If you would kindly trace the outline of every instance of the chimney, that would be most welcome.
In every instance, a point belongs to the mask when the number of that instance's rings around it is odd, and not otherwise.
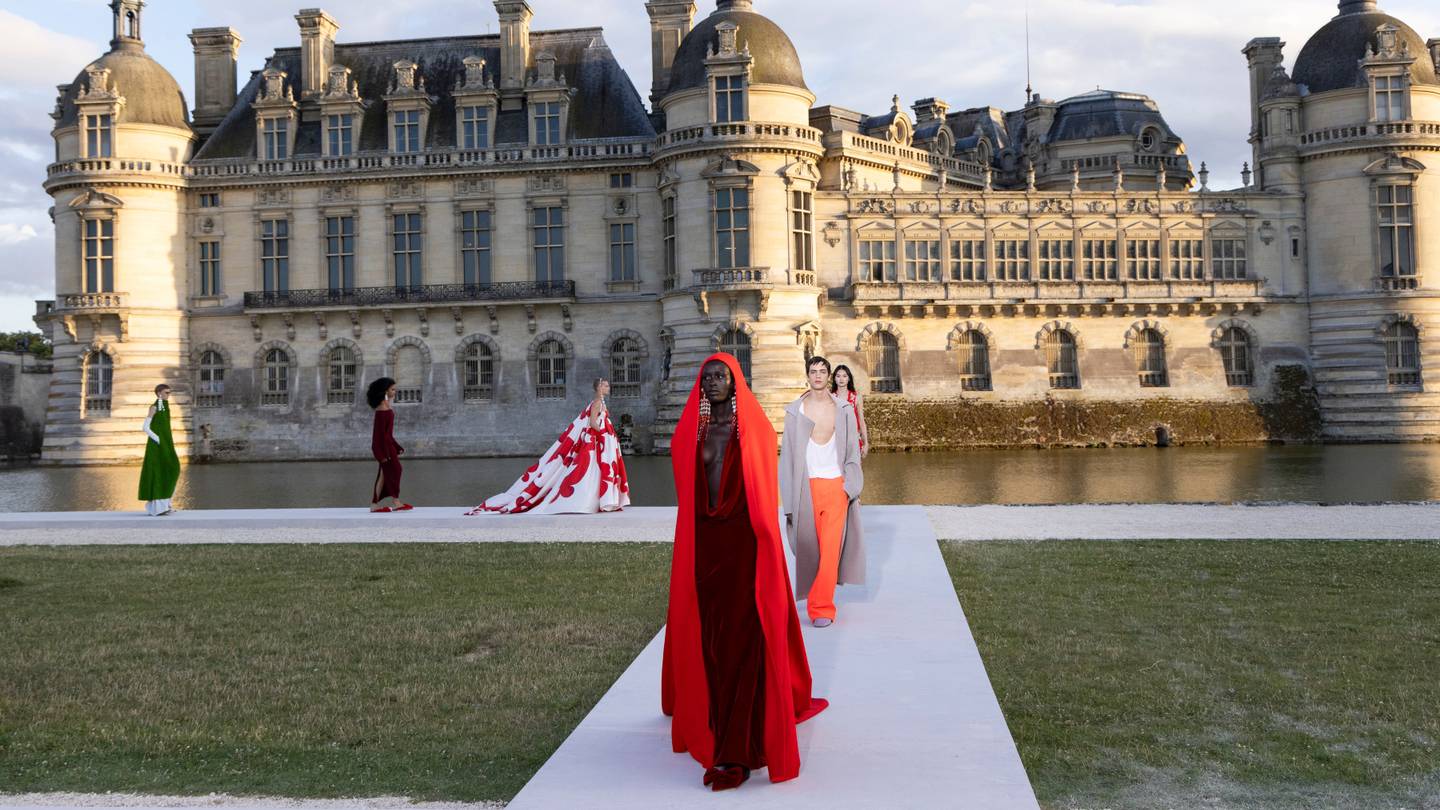
[[[657,109],[660,101],[668,91],[671,70],[675,55],[681,42],[692,28],[697,8],[694,0],[651,0],[645,4],[651,23],[652,57],[653,80],[650,98],[652,109]]]
[[[301,9],[295,17],[300,29],[301,41],[301,68],[300,73],[301,101],[317,100],[324,93],[330,67],[334,60],[335,33],[339,30],[339,23],[321,8]]]
[[[917,100],[912,107],[916,115],[917,123],[923,123],[938,120],[944,120],[948,114],[949,103],[934,97]]]
[[[237,63],[238,49],[243,39],[231,27],[194,28],[189,36],[194,52],[195,86],[195,105],[192,118],[192,127],[200,134],[207,134],[215,128],[234,106],[237,94]]]
[[[502,96],[502,108],[508,110],[519,109],[530,61],[530,22],[534,14],[526,0],[493,0],[499,18],[501,42],[500,57],[500,88]]]

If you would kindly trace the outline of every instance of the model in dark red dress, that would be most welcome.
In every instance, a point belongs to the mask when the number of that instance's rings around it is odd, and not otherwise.
[[[706,768],[703,783],[717,791],[740,786],[754,769],[766,766],[772,783],[797,777],[800,765],[795,726],[826,708],[827,702],[811,695],[811,678],[779,534],[778,517],[777,435],[749,389],[733,356],[719,353],[706,361],[672,440],[671,453],[679,501],[662,674],[662,709],[672,717],[672,742],[675,752],[688,752]]]
[[[399,458],[405,451],[394,438],[395,414],[391,406],[396,384],[392,378],[381,378],[371,383],[367,391],[367,402],[376,411],[372,433],[372,453],[379,465],[376,478],[372,488],[371,511],[381,513],[411,510],[412,506],[400,501],[400,483],[403,469]]]

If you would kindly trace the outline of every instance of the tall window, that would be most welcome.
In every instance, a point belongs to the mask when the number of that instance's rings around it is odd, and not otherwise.
[[[467,106],[462,109],[461,120],[461,134],[460,143],[462,149],[484,149],[489,148],[490,140],[490,112],[487,106]]]
[[[896,258],[895,243],[891,240],[863,240],[859,244],[860,279],[870,282],[896,282]]]
[[[1232,326],[1225,330],[1217,346],[1220,352],[1226,378],[1227,385],[1233,387],[1251,387],[1254,383],[1254,368],[1249,335],[1245,330]]]
[[[1169,240],[1170,264],[1170,278],[1178,280],[1197,280],[1204,278],[1203,240],[1197,239],[1173,239]]]
[[[637,277],[636,268],[635,223],[612,223],[609,228],[610,234],[610,280],[615,281],[634,281]]]
[[[619,398],[635,398],[641,395],[641,352],[638,344],[633,338],[620,337],[610,346],[610,381],[613,396]]]
[[[465,401],[486,401],[494,398],[494,358],[492,350],[487,344],[478,341],[468,345],[465,350],[463,362],[464,375],[463,396]]]
[[[721,188],[715,190],[715,220],[717,263],[720,268],[741,268],[750,266],[749,213],[749,190],[745,188]]]
[[[100,115],[85,115],[86,158],[107,158],[112,156],[112,141],[113,135],[112,116],[108,114]]]
[[[393,238],[393,264],[396,288],[417,288],[423,285],[423,237],[421,227],[421,214],[417,212],[395,214],[392,216]]]
[[[535,143],[539,145],[559,145],[561,141],[561,104],[557,102],[541,102],[533,105],[534,111]]]
[[[1029,241],[1022,239],[1002,239],[994,241],[995,251],[996,281],[1030,281]]]
[[[715,120],[720,123],[726,123],[742,121],[746,118],[745,107],[744,77],[740,76],[720,76],[715,78]]]
[[[418,153],[421,149],[420,117],[422,113],[418,110],[404,110],[392,113],[392,119],[394,151],[398,153]]]
[[[1381,185],[1377,189],[1380,265],[1381,278],[1396,278],[1411,277],[1416,274],[1413,234],[1413,189],[1407,185]]]
[[[261,394],[261,405],[284,406],[289,404],[289,385],[290,359],[287,352],[278,348],[272,348],[267,352],[262,369],[263,378]]]
[[[719,347],[719,351],[730,354],[736,358],[739,364],[743,375],[747,381],[751,379],[751,364],[752,344],[750,336],[743,330],[737,327],[733,327],[722,333]]]
[[[987,279],[986,268],[985,242],[981,240],[952,240],[950,244],[951,262],[951,280],[962,282],[983,282]]]
[[[542,285],[555,285],[563,282],[565,273],[564,240],[564,209],[560,207],[540,207],[533,210],[532,230],[536,281]]]
[[[983,333],[975,329],[968,329],[962,334],[958,347],[960,354],[960,381],[962,391],[981,391],[990,390],[991,386],[990,368],[988,358],[988,343]]]
[[[564,399],[566,395],[567,361],[563,346],[556,340],[546,340],[537,348],[536,389],[537,399]]]
[[[424,356],[417,345],[402,345],[395,353],[393,372],[397,387],[394,402],[401,404],[420,404],[423,400],[425,365]]]
[[[1421,383],[1421,374],[1418,331],[1411,323],[1397,322],[1386,327],[1383,333],[1383,341],[1385,346],[1387,381],[1389,385],[1400,387],[1419,387]]]
[[[870,378],[871,391],[877,393],[899,393],[902,389],[901,382],[898,340],[894,334],[884,331],[877,331],[865,340],[864,349],[867,368]]]
[[[85,390],[84,399],[85,415],[105,415],[110,411],[113,382],[113,362],[108,354],[98,351],[92,351],[85,356]]]
[[[288,220],[278,219],[276,220],[262,220],[261,225],[261,263],[263,287],[265,292],[289,292],[288,266],[289,252],[289,235]]]
[[[676,208],[675,197],[667,196],[662,199],[662,214],[664,251],[664,290],[672,290],[676,285],[678,274],[678,246],[676,222]]]
[[[1141,387],[1164,387],[1168,385],[1164,340],[1158,331],[1152,328],[1145,328],[1138,333],[1133,342],[1133,349],[1139,377]]]
[[[197,407],[206,408],[220,407],[223,403],[225,368],[223,356],[215,350],[207,350],[200,356],[195,403]]]
[[[325,219],[326,257],[329,290],[333,293],[353,291],[355,284],[355,218],[348,216],[332,216]]]
[[[1043,239],[1038,241],[1039,279],[1043,281],[1074,281],[1073,240],[1061,240]]]
[[[288,156],[288,130],[289,120],[282,118],[265,118],[263,126],[263,159],[270,160],[285,160]]]
[[[813,193],[799,190],[791,192],[792,212],[792,260],[794,269],[802,271],[814,270],[813,223]]]
[[[1160,239],[1131,239],[1126,241],[1127,267],[1127,277],[1132,280],[1157,281],[1161,279]]]
[[[1078,360],[1075,339],[1067,330],[1061,329],[1050,333],[1046,339],[1045,349],[1049,384],[1052,389],[1079,389]]]
[[[1116,239],[1087,239],[1082,242],[1083,257],[1082,262],[1082,271],[1084,280],[1105,281],[1112,281],[1118,278],[1117,270]]]
[[[348,156],[353,154],[353,114],[336,114],[327,116],[328,156]]]
[[[907,279],[912,281],[927,282],[937,282],[942,280],[942,266],[940,242],[936,240],[923,240],[919,241],[907,240],[905,244],[905,262]]]
[[[326,401],[330,404],[353,404],[355,400],[356,386],[358,375],[358,366],[354,350],[345,346],[337,346],[331,350],[328,356],[328,382],[326,392]]]
[[[1245,239],[1229,238],[1216,238],[1211,240],[1212,262],[1212,274],[1214,279],[1243,279],[1248,276],[1246,243]]]
[[[200,296],[217,296],[222,293],[220,241],[206,240],[198,243],[199,256]]]
[[[1375,120],[1383,122],[1404,120],[1405,116],[1405,78],[1401,76],[1382,76],[1374,78],[1375,113]]]
[[[114,292],[114,253],[113,249],[114,223],[113,219],[85,219],[84,251],[86,272],[85,279],[85,293]]]
[[[492,281],[492,212],[485,210],[461,212],[461,253],[463,280],[466,285],[488,287]]]

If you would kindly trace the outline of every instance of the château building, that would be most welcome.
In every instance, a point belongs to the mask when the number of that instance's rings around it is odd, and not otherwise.
[[[500,33],[361,43],[338,41],[341,22],[319,8],[297,13],[298,39],[239,82],[235,29],[195,29],[193,110],[170,73],[144,51],[142,0],[113,0],[111,49],[60,88],[46,189],[54,200],[56,300],[39,302],[36,320],[56,344],[43,458],[62,464],[137,460],[143,453],[142,417],[158,381],[175,387],[177,445],[219,459],[364,457],[371,420],[362,389],[380,374],[397,379],[404,440],[414,455],[530,454],[545,446],[590,396],[595,376],[612,379],[612,411],[630,418],[638,448],[664,452],[698,363],[717,348],[736,353],[774,417],[803,383],[802,358],[817,352],[852,366],[877,419],[913,407],[1004,408],[1037,401],[1093,414],[1123,404],[1132,432],[1153,430],[1162,413],[1238,414],[1303,400],[1315,404],[1327,439],[1398,440],[1436,437],[1440,400],[1425,378],[1440,357],[1425,329],[1440,317],[1440,236],[1430,232],[1440,203],[1440,46],[1363,0],[1346,0],[1285,71],[1283,42],[1261,37],[1246,45],[1249,123],[1254,162],[1242,189],[1212,189],[1150,97],[1103,89],[1056,101],[1032,95],[1020,110],[953,106],[932,96],[872,114],[816,102],[791,39],[747,0],[720,0],[705,17],[691,0],[649,0],[653,71],[647,105],[595,27],[533,32],[528,0],[495,0]],[[877,446],[909,444],[879,430]]]

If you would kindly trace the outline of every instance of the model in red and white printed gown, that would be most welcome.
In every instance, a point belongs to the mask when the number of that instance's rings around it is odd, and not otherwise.
[[[617,511],[630,504],[628,481],[617,434],[600,392],[608,392],[608,383],[602,381],[597,388],[597,397],[569,426],[536,464],[532,466],[505,492],[487,499],[467,515],[532,513],[543,514],[589,513]]]

